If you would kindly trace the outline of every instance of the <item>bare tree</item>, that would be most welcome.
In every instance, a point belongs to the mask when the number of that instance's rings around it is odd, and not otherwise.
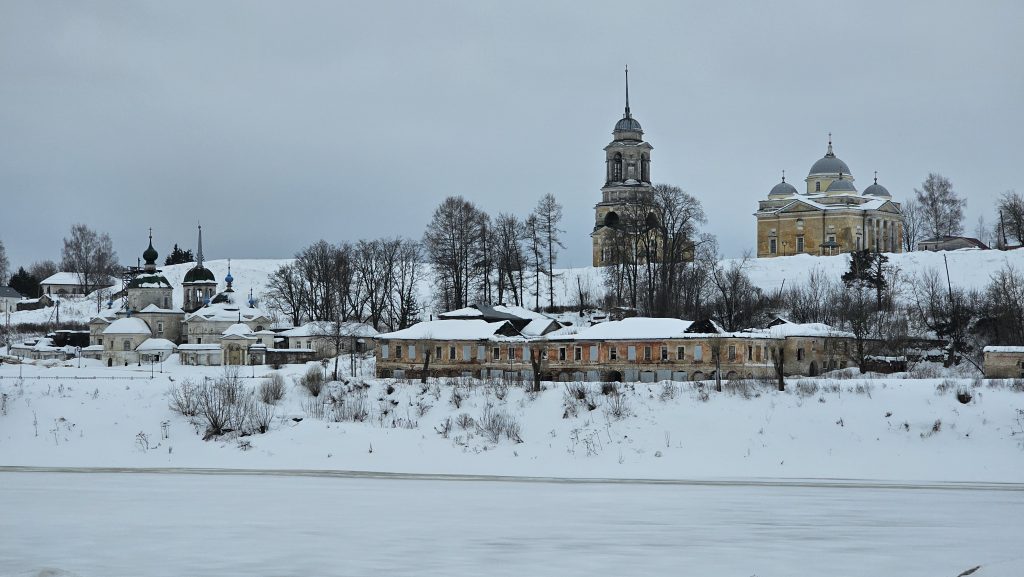
[[[930,173],[922,185],[922,189],[915,189],[916,199],[921,204],[922,214],[922,222],[925,232],[934,238],[940,238],[944,236],[954,236],[962,234],[963,209],[966,204],[966,200],[959,197],[954,190],[950,180],[937,173]]]
[[[534,284],[533,295],[535,299],[535,309],[540,310],[541,280],[541,274],[544,269],[545,260],[544,257],[545,253],[542,232],[538,224],[538,220],[535,215],[531,214],[525,221],[524,226],[527,250],[527,262],[534,276]]]
[[[40,282],[58,272],[58,266],[53,260],[44,260],[32,263],[28,269],[30,275]],[[32,296],[40,296],[38,295],[29,295]]]
[[[8,278],[9,269],[10,265],[2,239],[0,239],[0,286],[6,286]]]
[[[61,266],[65,271],[77,273],[79,282],[83,287],[83,291],[87,294],[91,292],[102,283],[107,283],[108,279],[119,272],[120,267],[117,263],[117,255],[113,248],[112,241],[107,233],[97,233],[84,224],[76,224],[71,227],[70,236],[63,239],[62,262]]]
[[[525,232],[523,224],[516,216],[502,212],[496,219],[493,228],[493,239],[495,244],[494,255],[497,272],[496,288],[497,294],[497,303],[505,302],[505,295],[507,291],[511,296],[514,305],[523,305],[524,301],[522,293],[523,273],[526,261],[523,246],[525,238]]]
[[[303,320],[303,313],[306,307],[305,303],[307,296],[303,279],[295,264],[290,263],[281,266],[268,277],[266,295],[268,303],[268,308],[281,314],[288,318],[294,326],[299,326]]]
[[[902,204],[901,209],[903,216],[903,236],[904,252],[911,252],[916,250],[918,241],[922,240],[923,220],[923,210],[921,204],[915,199],[911,199]]]
[[[438,207],[424,234],[424,245],[438,280],[439,302],[445,309],[450,310],[461,308],[469,304],[469,294],[474,274],[474,257],[480,237],[480,228],[485,214],[472,203],[459,196],[447,197]]]
[[[1000,243],[1007,237],[1014,239],[1018,245],[1024,244],[1024,199],[1015,191],[1011,190],[1002,194],[998,203],[1000,236]]]
[[[552,194],[548,193],[541,198],[534,210],[533,214],[536,218],[536,225],[541,237],[545,254],[545,267],[548,279],[549,306],[555,307],[554,288],[555,275],[554,270],[559,248],[564,248],[560,236],[564,231],[558,227],[563,216],[562,207]]]
[[[399,330],[409,327],[418,320],[420,312],[420,304],[416,292],[416,288],[422,277],[423,271],[422,261],[423,257],[421,244],[410,239],[395,239],[389,242],[390,249],[394,252],[392,263],[390,286],[391,294],[388,300],[388,312],[385,324],[392,330]]]

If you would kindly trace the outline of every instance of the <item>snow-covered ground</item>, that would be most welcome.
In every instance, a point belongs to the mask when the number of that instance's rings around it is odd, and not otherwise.
[[[293,382],[307,367],[291,365],[283,369],[288,385],[267,434],[203,441],[199,433],[203,426],[168,409],[168,389],[187,380],[198,382],[223,376],[219,367],[182,367],[172,361],[160,367],[136,366],[107,368],[85,359],[82,368],[0,365],[0,389],[6,397],[5,414],[0,415],[0,465],[327,469],[401,472],[616,478],[832,478],[907,481],[1024,482],[1024,391],[1008,382],[961,379],[939,392],[941,379],[914,380],[897,378],[789,381],[787,392],[776,392],[769,384],[736,383],[717,394],[712,384],[670,383],[620,385],[621,394],[602,395],[599,384],[585,384],[587,400],[573,400],[565,384],[550,383],[537,395],[492,384],[410,383],[368,379],[365,386],[333,384],[316,399]],[[490,440],[476,425],[489,409],[492,414],[506,413],[519,424],[521,441]],[[369,412],[363,422],[336,422],[333,407],[323,405],[332,396],[359,403]],[[956,398],[956,388],[971,390],[973,401],[962,405]],[[269,367],[245,368],[241,376],[267,375]],[[372,359],[361,362],[361,372],[371,375]],[[261,379],[248,378],[244,386],[255,387]]]
[[[74,474],[0,473],[0,575],[70,577],[219,575],[224,576],[432,575],[450,577],[553,575],[594,577],[608,575],[702,575],[728,577],[852,576],[951,577],[982,564],[981,577],[1019,577],[1022,568],[1019,536],[1024,510],[1024,491],[926,490],[867,488],[594,484],[159,474]]]

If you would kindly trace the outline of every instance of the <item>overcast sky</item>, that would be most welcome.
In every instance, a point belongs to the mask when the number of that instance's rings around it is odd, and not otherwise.
[[[320,237],[332,241],[398,235],[420,238],[434,208],[446,195],[462,195],[487,211],[527,214],[544,193],[554,193],[565,209],[563,266],[589,266],[593,211],[604,176],[603,150],[623,109],[623,66],[629,64],[631,108],[652,146],[652,180],[679,186],[701,199],[726,257],[754,249],[756,204],[779,179],[781,169],[798,185],[825,150],[828,131],[861,190],[875,172],[898,201],[910,197],[929,172],[940,172],[968,199],[966,230],[971,233],[980,214],[991,220],[994,198],[1019,186],[1024,122],[1024,4],[1018,0],[975,2],[450,2],[65,2],[0,0],[0,234],[14,267],[47,258],[59,260],[61,239],[76,221],[110,233],[122,261],[135,263],[151,225],[162,259],[174,242],[194,249],[196,222],[203,221],[206,258],[286,257]]]

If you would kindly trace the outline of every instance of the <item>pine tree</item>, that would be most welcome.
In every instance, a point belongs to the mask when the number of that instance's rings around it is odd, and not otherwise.
[[[172,250],[165,260],[165,266],[194,262],[194,258],[192,250],[183,250],[179,248],[177,244],[175,244]]]

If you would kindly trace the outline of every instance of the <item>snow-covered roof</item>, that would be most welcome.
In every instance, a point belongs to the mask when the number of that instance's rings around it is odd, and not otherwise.
[[[427,339],[438,340],[524,340],[507,321],[488,322],[476,319],[453,320],[436,320],[422,322],[405,329],[389,333],[380,334],[377,338],[383,340],[423,340]]]
[[[793,336],[802,336],[837,337],[852,338],[854,335],[850,332],[840,330],[835,327],[821,323],[795,323],[779,318],[775,324],[765,329],[750,329],[743,332],[754,334],[752,335],[762,334],[774,338],[783,338]]]
[[[314,321],[277,333],[283,336],[293,338],[322,336],[335,334],[334,327],[334,323],[327,321]],[[378,331],[368,324],[350,321],[341,323],[339,334],[348,336],[361,337],[373,337],[377,335]]]
[[[219,351],[221,347],[217,344],[183,344],[178,346],[178,351]]]
[[[536,318],[532,320],[520,331],[524,336],[531,337],[541,336],[544,335],[546,331],[553,323],[557,329],[560,325],[552,319],[543,316],[540,318]]]
[[[74,272],[58,272],[43,280],[40,284],[45,285],[72,285],[77,286],[81,285],[79,274]],[[109,277],[105,286],[113,286],[117,284],[117,279]],[[98,280],[97,285],[101,284]]]
[[[107,327],[103,330],[103,334],[151,334],[151,329],[145,321],[136,317],[128,317],[115,320]]]
[[[104,349],[103,345],[95,344],[97,345],[91,345],[82,348],[82,351],[100,351],[104,350]]]
[[[222,332],[222,336],[237,336],[250,337],[253,333],[252,329],[247,325],[243,323],[237,323],[230,326]]]
[[[184,321],[217,321],[221,322],[228,321],[251,321],[260,320],[269,323],[270,319],[261,309],[249,307],[245,305],[241,305],[230,302],[219,302],[209,304],[186,316]]]
[[[150,304],[143,309],[139,312],[146,313],[152,313],[175,314],[183,314],[183,310],[176,308],[166,309],[158,307],[154,304]]]
[[[583,328],[574,334],[569,335],[552,333],[548,338],[554,340],[629,340],[683,338],[686,330],[691,325],[692,321],[670,318],[631,317],[616,321],[610,321]]]
[[[0,286],[0,298],[15,298],[20,299],[25,298],[21,294],[11,287],[7,286]]]
[[[983,352],[988,353],[1024,353],[1024,346],[999,346],[992,345],[983,347]]]
[[[135,350],[139,352],[160,351],[174,351],[177,347],[174,343],[169,340],[161,338],[149,338],[141,343]]]

